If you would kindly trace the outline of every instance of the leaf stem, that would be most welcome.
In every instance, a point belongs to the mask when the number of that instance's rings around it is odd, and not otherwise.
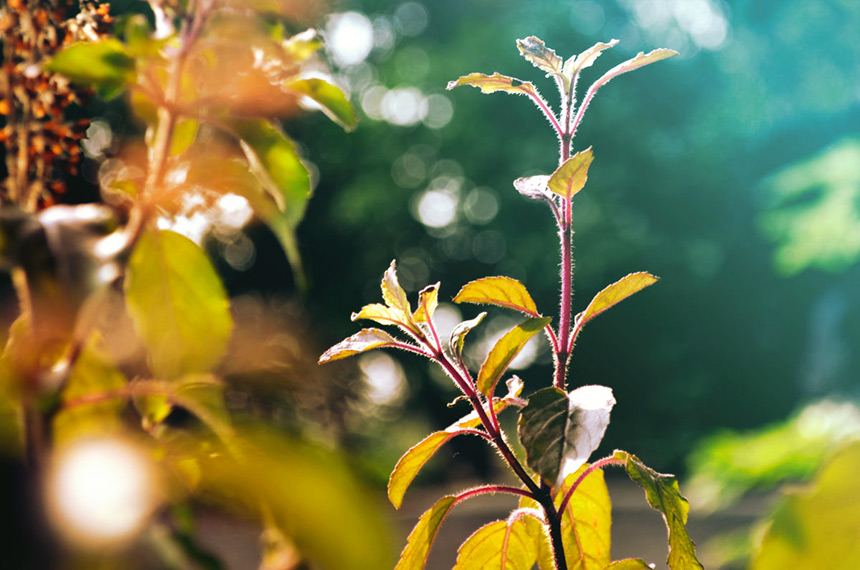
[[[528,490],[516,487],[504,485],[484,485],[463,491],[455,496],[456,503],[457,502],[482,494],[507,493],[526,497],[534,499],[533,493]]]
[[[564,218],[559,225],[559,231],[561,262],[561,286],[560,297],[559,340],[555,354],[555,375],[554,384],[557,388],[565,390],[567,371],[570,354],[571,317],[572,291],[572,222],[571,217],[572,201],[569,196],[563,203],[563,212]]]
[[[563,512],[572,496],[578,487],[587,476],[594,471],[607,466],[623,466],[625,462],[622,460],[611,457],[607,457],[591,464],[574,482],[566,494],[559,506],[559,512]]]

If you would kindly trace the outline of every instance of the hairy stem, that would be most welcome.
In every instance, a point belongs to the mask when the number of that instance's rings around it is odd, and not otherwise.
[[[555,354],[555,372],[554,385],[561,390],[565,388],[570,352],[569,342],[571,331],[572,278],[572,270],[573,265],[572,254],[572,226],[571,219],[572,201],[568,197],[563,203],[563,214],[564,218],[560,224],[559,231],[561,262],[561,284],[560,299],[559,336],[558,348]]]
[[[576,489],[589,474],[597,470],[607,466],[623,466],[625,462],[623,460],[615,459],[612,457],[608,457],[597,461],[590,465],[574,482],[569,490],[568,490],[559,507],[559,512],[563,512]]]

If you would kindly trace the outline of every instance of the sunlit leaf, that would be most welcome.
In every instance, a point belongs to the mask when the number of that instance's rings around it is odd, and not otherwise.
[[[516,179],[513,184],[518,192],[522,195],[528,198],[538,200],[546,200],[551,199],[551,195],[548,191],[548,184],[550,177],[549,175],[534,175],[536,176],[525,177]]]
[[[453,570],[531,570],[537,558],[537,544],[529,534],[525,522],[518,517],[513,519],[496,521],[485,525],[472,534],[458,549],[459,556]]]
[[[544,71],[549,75],[558,75],[562,74],[563,60],[555,51],[547,47],[543,41],[535,36],[529,36],[529,37],[517,40],[517,46],[521,55],[536,67]]]
[[[370,350],[394,345],[398,342],[396,339],[384,331],[374,328],[364,329],[331,347],[322,354],[319,358],[319,363],[323,363],[344,358]]]
[[[387,306],[407,316],[407,320],[411,318],[412,310],[406,294],[402,287],[400,286],[396,272],[396,264],[394,259],[384,274],[381,284],[382,297]]]
[[[294,63],[301,63],[319,50],[322,46],[323,42],[318,32],[313,29],[308,29],[293,36],[282,42],[282,47],[287,57]]]
[[[514,309],[533,317],[540,317],[535,304],[524,285],[512,278],[503,276],[488,277],[472,281],[463,286],[453,299],[455,303],[462,303],[489,304]]]
[[[526,531],[536,547],[536,562],[539,570],[556,570],[551,543],[545,523],[543,521],[543,513],[538,504],[528,497],[523,497],[520,502],[520,509],[526,508],[533,511],[534,516],[523,516],[521,520],[523,521],[526,527]]]
[[[480,369],[476,383],[478,390],[488,396],[492,396],[497,384],[512,362],[531,338],[549,324],[551,317],[531,318],[516,326],[499,339],[489,352]]]
[[[611,561],[610,549],[611,543],[611,502],[602,471],[598,469],[586,476],[571,496],[562,514],[561,525],[562,541],[565,548],[566,559],[569,570],[600,570]],[[579,470],[568,475],[559,487],[554,502],[558,507],[572,485],[589,465],[581,465]]]
[[[615,46],[620,41],[616,39],[612,39],[609,43],[599,42],[576,56],[569,58],[564,64],[564,75],[569,78],[573,78],[583,70],[591,66],[602,53],[605,50]]]
[[[538,91],[532,83],[523,81],[496,73],[490,76],[482,73],[471,73],[448,83],[447,88],[449,90],[459,86],[470,85],[478,88],[485,94],[493,93],[499,91],[515,94],[523,94],[535,97],[539,97]]]
[[[675,50],[660,48],[651,51],[647,55],[640,51],[635,57],[628,60],[617,65],[608,71],[589,87],[588,93],[593,96],[596,91],[615,77],[628,72],[635,70],[644,66],[679,54]]]
[[[135,80],[135,60],[131,57],[122,43],[115,39],[109,38],[93,42],[88,41],[76,42],[60,50],[45,66],[48,70],[62,74],[75,83],[98,88],[103,96],[113,96]]]
[[[553,173],[548,182],[548,187],[550,191],[566,199],[570,199],[583,188],[587,180],[588,169],[593,160],[593,153],[590,147],[577,153],[565,162]]]
[[[752,557],[751,570],[780,570],[788,568],[813,568],[832,569],[853,567],[860,558],[860,503],[858,499],[860,495],[860,442],[854,441],[836,453],[821,467],[813,483],[803,488],[788,490],[781,498]]]
[[[621,560],[615,561],[604,567],[603,570],[653,570],[653,567],[643,560],[641,559],[625,559]]]
[[[598,447],[602,440],[610,420],[610,413],[616,402],[611,389],[605,386],[593,385],[578,387],[568,394],[568,420],[559,478],[565,478],[569,474],[577,471],[589,458]]]
[[[452,355],[459,359],[461,358],[466,334],[481,322],[486,315],[486,312],[483,312],[473,319],[459,323],[452,331],[449,341],[449,345]]]
[[[381,324],[400,326],[411,329],[409,319],[406,314],[397,309],[394,309],[380,303],[375,303],[363,306],[358,312],[351,314],[351,320],[367,319],[376,321]]]
[[[136,329],[147,348],[150,364],[154,373],[160,378],[175,379],[187,374],[209,372],[221,358],[226,349],[232,326],[228,299],[221,281],[203,250],[189,239],[174,232],[150,229],[143,233],[130,258],[125,283],[125,293],[129,311]]]
[[[421,290],[419,294],[419,301],[418,306],[413,315],[413,320],[417,323],[428,323],[432,318],[438,303],[438,292],[440,283],[428,286]]]
[[[585,310],[577,318],[577,327],[581,328],[587,322],[604,311],[637,292],[656,282],[658,278],[646,272],[637,272],[628,275],[603,289],[594,297]]]
[[[357,123],[357,117],[353,107],[342,90],[334,85],[320,78],[302,79],[292,80],[284,84],[287,89],[305,96],[314,101],[329,118],[347,130],[353,130]]]
[[[687,533],[686,525],[689,508],[687,500],[681,495],[677,480],[673,475],[661,474],[644,465],[638,457],[623,451],[616,451],[613,457],[625,462],[625,468],[629,477],[645,490],[647,501],[652,508],[661,512],[667,527],[669,547],[668,563],[670,570],[679,570],[702,569],[703,567],[696,557],[694,544]]]
[[[422,515],[407,539],[407,544],[403,551],[394,570],[423,570],[431,547],[437,535],[440,526],[452,507],[456,504],[456,496],[445,496],[434,504],[431,508]]]
[[[193,143],[196,138],[199,126],[198,120],[187,118],[182,118],[177,121],[173,131],[173,136],[171,141],[170,154],[174,156],[183,154]]]

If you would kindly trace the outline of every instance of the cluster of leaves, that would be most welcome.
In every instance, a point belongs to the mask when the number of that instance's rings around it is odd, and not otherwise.
[[[366,328],[330,348],[319,359],[323,363],[379,348],[394,348],[418,354],[440,365],[471,405],[473,411],[445,429],[431,434],[405,453],[391,473],[388,490],[392,504],[399,508],[408,487],[423,466],[441,446],[457,435],[476,435],[492,445],[521,482],[521,486],[486,485],[443,497],[421,516],[400,557],[397,570],[422,569],[441,524],[454,506],[473,496],[488,493],[509,493],[520,497],[520,503],[506,520],[492,522],[479,529],[460,546],[456,568],[532,568],[536,562],[542,570],[575,568],[618,569],[649,568],[642,559],[612,561],[610,553],[610,505],[601,467],[619,465],[644,489],[649,504],[663,514],[668,530],[670,567],[674,569],[701,568],[685,527],[688,507],[673,476],[660,474],[644,465],[637,457],[621,450],[588,465],[606,430],[614,400],[611,389],[604,386],[582,386],[568,392],[566,371],[577,336],[588,321],[628,297],[658,280],[647,272],[632,273],[599,292],[582,312],[572,316],[571,215],[573,197],[584,187],[593,155],[591,148],[572,154],[572,139],[595,92],[614,77],[676,54],[670,50],[658,50],[637,56],[611,69],[593,84],[577,106],[576,85],[581,71],[592,65],[600,54],[618,42],[601,43],[565,61],[536,37],[517,41],[521,55],[556,81],[563,102],[557,116],[532,84],[512,77],[474,73],[450,82],[449,88],[471,84],[486,93],[501,91],[528,96],[548,119],[559,139],[561,164],[553,174],[519,179],[513,184],[522,195],[548,203],[559,231],[562,268],[559,325],[553,329],[550,318],[542,315],[525,286],[510,277],[488,277],[467,283],[454,298],[454,302],[497,306],[523,313],[526,319],[503,335],[490,350],[475,376],[461,357],[466,335],[484,319],[485,312],[456,326],[447,340],[441,338],[433,318],[438,302],[439,282],[420,291],[415,311],[398,282],[394,261],[384,275],[381,285],[383,302],[364,306],[352,319],[368,319],[400,330],[405,340],[378,328]],[[549,386],[521,399],[523,384],[515,375],[506,379],[507,394],[500,397],[495,394],[511,363],[528,341],[542,331],[550,339],[556,371]],[[513,453],[498,418],[500,411],[518,407],[518,437],[526,453],[524,462]]]
[[[270,559],[291,550],[330,569],[378,568],[387,558],[387,529],[341,459],[249,421],[237,422],[228,411],[218,370],[235,326],[229,297],[206,252],[193,240],[163,227],[191,194],[211,202],[227,194],[240,195],[280,241],[300,280],[301,270],[294,234],[312,192],[310,171],[278,123],[310,102],[348,130],[357,119],[344,93],[330,80],[310,72],[323,42],[314,30],[287,35],[288,14],[274,14],[275,6],[242,6],[226,1],[151,2],[156,28],[141,14],[125,17],[118,37],[100,36],[57,48],[40,66],[46,71],[107,98],[127,96],[134,114],[145,124],[145,137],[119,153],[125,165],[116,176],[100,180],[103,204],[38,208],[29,198],[3,197],[0,246],[3,264],[11,270],[21,306],[0,364],[2,444],[20,440],[39,481],[53,454],[80,438],[113,437],[137,441],[161,468],[162,498],[172,507],[203,499],[252,514],[267,528]],[[149,523],[164,526],[173,543],[161,549],[174,561],[218,568],[189,541],[191,531],[171,521],[168,509],[158,508]],[[328,543],[334,520],[351,529],[333,550]],[[173,422],[177,414],[197,421]],[[129,356],[137,346],[144,358]]]

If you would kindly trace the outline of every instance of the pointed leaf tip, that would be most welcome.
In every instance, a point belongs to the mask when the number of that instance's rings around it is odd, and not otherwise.
[[[490,351],[480,369],[476,383],[478,390],[485,395],[492,397],[495,387],[512,362],[524,347],[528,341],[547,326],[551,320],[550,316],[543,318],[530,318],[512,329],[499,339]]]
[[[321,364],[355,355],[372,349],[397,345],[397,340],[386,332],[375,328],[364,329],[331,347],[322,354],[319,358],[318,363]]]
[[[504,276],[494,276],[479,279],[468,283],[462,287],[453,300],[456,303],[490,304],[520,311],[532,317],[540,317],[536,305],[525,286],[515,279]]]
[[[548,188],[554,193],[566,199],[570,199],[583,188],[587,181],[588,170],[594,158],[592,148],[588,148],[575,154],[575,155],[563,163],[553,174],[550,178],[548,184]]]
[[[558,75],[562,74],[563,60],[555,51],[547,47],[543,41],[535,36],[530,36],[526,38],[517,40],[517,46],[521,55],[536,67],[544,71],[549,75]]]

